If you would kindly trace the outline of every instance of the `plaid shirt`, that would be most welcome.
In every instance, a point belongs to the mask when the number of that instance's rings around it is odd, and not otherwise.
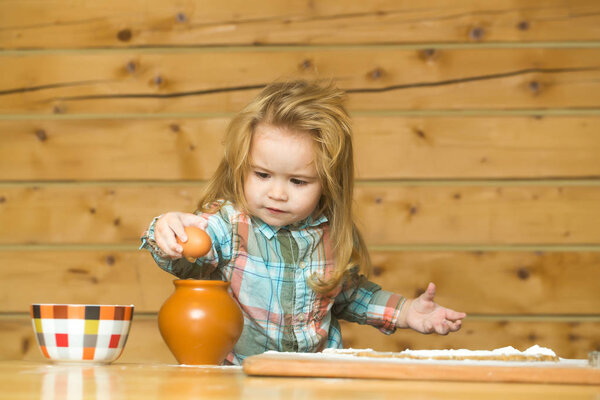
[[[154,228],[156,217],[142,238],[142,247],[150,250],[158,266],[181,279],[219,279],[231,282],[231,293],[242,309],[244,317],[243,333],[227,359],[229,363],[240,364],[245,357],[271,350],[287,352],[316,352],[328,348],[342,348],[342,342],[339,319],[372,325],[388,335],[394,332],[405,298],[399,295],[384,291],[377,285],[356,272],[330,293],[320,295],[308,285],[307,278],[313,274],[329,277],[335,262],[331,253],[328,222],[325,216],[315,220],[310,217],[296,224],[280,228],[271,226],[258,219],[239,212],[229,203],[225,203],[216,214],[201,214],[208,222],[207,232],[212,240],[212,249],[206,256],[191,263],[184,258],[174,260],[161,256],[161,252],[154,243]]]

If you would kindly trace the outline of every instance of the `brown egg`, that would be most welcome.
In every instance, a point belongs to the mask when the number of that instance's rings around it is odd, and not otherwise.
[[[208,253],[212,244],[210,236],[202,229],[192,226],[186,226],[184,229],[188,238],[186,242],[181,242],[179,238],[177,238],[177,242],[182,246],[183,250],[182,252],[183,256],[189,259],[193,259],[201,257]]]

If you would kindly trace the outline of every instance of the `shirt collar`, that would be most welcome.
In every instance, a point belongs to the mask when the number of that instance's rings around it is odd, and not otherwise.
[[[252,220],[256,228],[269,240],[275,236],[281,228],[292,230],[298,230],[305,229],[308,227],[312,227],[317,226],[323,223],[329,221],[325,215],[321,215],[321,216],[315,219],[311,215],[305,219],[292,224],[281,227],[272,226],[266,223],[257,217],[252,217]]]

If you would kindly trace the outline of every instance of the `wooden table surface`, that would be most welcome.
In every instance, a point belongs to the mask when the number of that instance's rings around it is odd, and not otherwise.
[[[600,386],[580,385],[437,382],[389,380],[250,377],[245,375],[239,367],[196,367],[154,364],[130,364],[117,362],[110,365],[88,365],[56,364],[44,362],[0,361],[0,399],[99,399],[240,399],[395,399],[402,398],[435,399],[583,399],[600,400]]]

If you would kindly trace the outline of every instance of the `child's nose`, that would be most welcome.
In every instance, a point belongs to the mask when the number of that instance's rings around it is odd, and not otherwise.
[[[288,198],[286,189],[285,189],[284,185],[277,183],[275,183],[271,185],[269,192],[269,197],[275,200],[283,201],[287,201]]]

